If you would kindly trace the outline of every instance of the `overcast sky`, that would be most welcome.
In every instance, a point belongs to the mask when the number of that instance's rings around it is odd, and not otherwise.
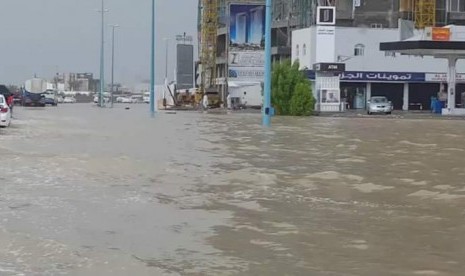
[[[98,79],[99,75],[100,34],[101,20],[97,11],[101,4],[101,0],[0,0],[0,83],[13,84],[20,84],[37,73],[38,77],[52,78],[57,71],[62,72],[92,72]],[[150,78],[150,46],[151,0],[105,0],[106,8],[110,10],[106,15],[106,24],[118,24],[122,27],[117,29],[116,46],[115,79],[132,86]],[[171,37],[169,76],[173,79],[174,63],[175,35],[185,32],[192,35],[196,43],[197,23],[197,0],[156,0],[157,26],[157,82],[160,83],[164,77],[165,65],[165,50],[164,37]],[[111,35],[110,28],[106,27],[106,80],[110,81]]]

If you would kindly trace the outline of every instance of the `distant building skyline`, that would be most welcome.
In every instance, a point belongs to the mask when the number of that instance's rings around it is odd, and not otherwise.
[[[87,1],[75,0],[49,0],[45,1],[23,0],[3,0],[0,15],[0,33],[4,42],[0,44],[0,83],[20,85],[34,76],[52,80],[57,72],[90,72],[99,80],[99,56],[100,26],[99,14],[95,11],[99,8],[100,0]],[[115,81],[132,86],[142,83],[150,78],[150,13],[151,1],[106,0],[106,8],[110,10],[106,15],[106,24],[117,24],[121,26],[116,33]],[[165,72],[165,43],[162,38],[169,38],[169,53],[168,76],[173,79],[175,63],[175,36],[185,32],[196,37],[197,0],[156,0],[156,35],[157,39],[156,56],[156,83],[163,83]],[[111,36],[110,27],[106,27],[105,46],[106,69],[105,80],[110,80],[111,52]],[[181,3],[183,8],[179,9]]]

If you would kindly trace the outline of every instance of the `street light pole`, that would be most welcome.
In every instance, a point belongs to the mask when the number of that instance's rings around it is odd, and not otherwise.
[[[165,77],[164,84],[165,86],[163,92],[163,98],[164,104],[165,106],[166,96],[166,92],[168,85],[168,56],[169,52],[168,47],[168,43],[170,39],[171,38],[164,38],[165,44]],[[165,107],[166,109],[166,106]]]
[[[99,100],[99,106],[102,107],[104,106],[104,87],[105,83],[104,78],[104,34],[105,34],[104,30],[105,14],[109,10],[105,10],[104,0],[102,0],[101,3],[101,10],[98,12],[101,12],[102,16],[101,17],[101,39],[100,60],[100,79]]]
[[[109,26],[112,27],[112,58],[111,77],[111,87],[110,100],[111,108],[113,108],[114,102],[113,98],[114,90],[114,69],[115,51],[115,29],[119,27],[119,25],[115,24]]]
[[[156,110],[155,103],[155,0],[152,0],[152,14],[151,35],[151,73],[150,94],[150,112],[152,117],[156,116],[155,115]]]
[[[168,43],[170,39],[171,38],[164,38],[165,44],[165,80],[169,79],[168,78],[168,56],[169,52],[168,47]]]
[[[271,117],[272,113],[271,102],[271,29],[272,17],[271,10],[272,0],[266,0],[266,14],[265,37],[265,68],[264,91],[264,102],[262,114],[263,126],[267,127],[271,127]]]

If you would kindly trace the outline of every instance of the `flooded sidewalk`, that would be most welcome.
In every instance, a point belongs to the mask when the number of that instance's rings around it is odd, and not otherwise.
[[[460,120],[434,120],[427,118],[353,118],[323,117],[299,118],[274,118],[272,129],[261,128],[260,114],[204,114],[195,112],[159,113],[155,119],[149,118],[147,105],[133,105],[129,111],[118,105],[113,109],[99,109],[90,105],[78,104],[44,109],[15,109],[16,118],[11,128],[0,130],[0,275],[379,275],[461,275],[465,269],[465,164],[465,123]]]

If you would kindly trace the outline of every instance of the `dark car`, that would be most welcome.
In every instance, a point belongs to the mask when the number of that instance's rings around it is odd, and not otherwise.
[[[11,92],[8,88],[8,87],[4,85],[0,85],[0,94],[4,96],[6,98],[7,98],[12,94]]]

